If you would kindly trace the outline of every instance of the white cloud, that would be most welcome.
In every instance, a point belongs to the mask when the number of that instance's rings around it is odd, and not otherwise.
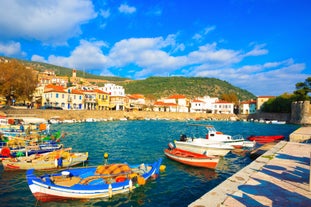
[[[101,16],[106,19],[107,18],[110,16],[110,10],[108,9],[106,10],[100,10],[100,16]]]
[[[136,12],[136,8],[134,7],[129,6],[126,4],[121,4],[118,9],[120,13],[131,14]]]
[[[34,55],[31,57],[31,61],[44,62],[46,63],[47,62],[44,58],[44,57],[38,55]]]
[[[209,62],[211,63],[216,62],[221,62],[225,64],[230,64],[241,61],[240,52],[232,50],[226,49],[218,49],[216,48],[217,44],[213,43],[214,44],[208,44],[199,47],[199,50],[191,52],[190,52],[188,56],[189,62],[195,64],[199,64]]]
[[[99,70],[104,72],[106,67],[108,63],[108,59],[103,53],[101,49],[101,48],[106,47],[107,47],[107,44],[102,41],[96,41],[90,42],[92,41],[81,40],[80,45],[75,48],[71,53],[69,57],[50,55],[47,59],[42,61],[42,57],[37,55],[32,56],[32,60],[38,60],[52,64],[65,67],[87,70]],[[106,73],[111,73],[106,71]]]
[[[11,41],[7,43],[1,43],[0,41],[0,54],[2,54],[6,56],[23,56],[27,55],[25,53],[21,51],[21,44],[19,42],[15,42]]]
[[[254,49],[245,54],[245,57],[250,56],[258,56],[268,54],[268,50],[267,49],[263,49],[264,46],[265,48],[265,44],[261,44],[263,45],[255,45],[255,47],[253,48]]]
[[[97,14],[94,11],[93,6],[91,1],[77,0],[68,1],[60,0],[51,0],[39,1],[33,0],[25,1],[11,0],[1,4],[0,11],[0,37],[10,39],[16,38],[35,39],[46,43],[63,44],[70,38],[80,34],[81,33],[80,26],[91,19],[95,18]]]

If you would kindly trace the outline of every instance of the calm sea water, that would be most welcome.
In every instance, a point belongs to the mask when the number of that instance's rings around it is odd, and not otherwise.
[[[109,206],[113,207],[120,206],[150,206],[154,207],[175,206],[186,206],[197,199],[248,164],[252,161],[247,155],[238,155],[230,153],[222,159],[216,170],[203,169],[186,166],[175,162],[165,158],[163,151],[167,146],[169,142],[179,138],[181,134],[197,136],[204,135],[205,130],[204,127],[188,127],[189,122],[183,121],[123,121],[68,124],[52,125],[50,128],[68,133],[62,143],[67,147],[72,147],[74,151],[89,151],[89,160],[88,165],[97,165],[103,163],[103,156],[106,151],[109,155],[109,162],[126,162],[131,164],[149,163],[163,157],[163,165],[166,165],[166,171],[161,173],[157,180],[148,181],[146,185],[138,188],[132,193],[114,196],[112,199],[98,199],[86,201],[74,201],[43,203],[36,202],[28,187],[25,176],[25,172],[4,172],[2,165],[0,168],[0,206],[7,206]],[[203,124],[213,124],[217,130],[227,134],[233,135],[240,134],[246,137],[253,134],[258,135],[271,135],[282,134],[287,137],[300,126],[296,125],[287,125],[266,124],[246,122],[228,122],[194,121],[190,123]]]

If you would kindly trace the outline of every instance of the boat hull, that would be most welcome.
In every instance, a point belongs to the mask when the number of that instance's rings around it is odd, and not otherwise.
[[[221,144],[206,145],[189,142],[177,141],[174,142],[174,143],[177,149],[178,148],[187,151],[188,151],[200,154],[205,154],[209,156],[223,156],[227,155],[230,151],[234,149],[235,148],[229,145]]]
[[[261,144],[269,143],[271,142],[283,140],[285,137],[282,135],[273,135],[261,136],[257,136],[251,135],[253,136],[249,136],[247,139],[251,141],[254,141]]]
[[[109,179],[115,174],[101,174],[102,178],[89,181],[90,178],[98,176],[98,168],[94,167],[87,167],[85,168],[77,168],[67,169],[59,173],[47,175],[39,177],[34,174],[34,169],[27,170],[26,175],[27,182],[30,189],[35,198],[39,201],[45,202],[63,200],[89,199],[98,198],[107,198],[117,194],[130,192],[137,187],[142,184],[138,182],[138,177],[136,181],[127,173],[127,177],[118,181],[118,177],[117,176],[113,182]],[[141,167],[141,165],[131,166],[131,170],[137,169],[144,171],[139,175],[144,181],[158,174],[162,159],[159,160],[150,165],[142,165],[145,167]],[[78,179],[76,183],[69,185],[60,184],[63,178],[69,182]],[[125,176],[123,171],[116,175]],[[63,175],[66,171],[66,175],[64,178]],[[138,173],[141,171],[134,171]],[[99,184],[95,182],[100,181]]]
[[[176,149],[165,149],[164,152],[167,157],[173,160],[186,165],[197,167],[201,167],[206,168],[215,169],[219,161],[219,157],[213,156],[206,156],[202,154],[198,154],[175,148]]]
[[[88,154],[87,152],[85,153],[74,153],[74,157],[70,159],[63,159],[61,165],[58,164],[58,160],[31,160],[27,161],[27,158],[7,158],[2,160],[2,165],[3,163],[4,170],[8,171],[11,170],[26,170],[30,169],[41,170],[50,170],[55,169],[66,168],[71,166],[75,166],[83,163],[87,161],[88,159]]]

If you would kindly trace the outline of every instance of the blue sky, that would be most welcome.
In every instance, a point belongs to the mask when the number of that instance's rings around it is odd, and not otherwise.
[[[78,0],[0,0],[0,55],[29,60],[44,62],[85,71],[95,74],[119,76],[137,80],[153,76],[213,77],[226,81],[236,86],[247,90],[256,95],[280,95],[286,92],[291,93],[295,90],[295,84],[303,81],[311,75],[311,11],[311,1],[307,0],[172,0],[100,0],[96,1]]]

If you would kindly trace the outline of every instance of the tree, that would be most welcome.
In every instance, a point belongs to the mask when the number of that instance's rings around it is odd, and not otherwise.
[[[0,95],[5,97],[8,105],[13,104],[15,100],[31,101],[32,95],[36,87],[38,81],[35,74],[31,69],[27,69],[24,65],[16,60],[12,60],[12,61],[0,63]]]
[[[223,100],[224,100],[231,103],[238,104],[238,96],[234,93],[230,93],[228,94],[222,94],[220,98]]]
[[[295,94],[298,101],[310,100],[310,96],[307,95],[311,92],[311,77],[308,77],[304,82],[300,82],[296,84],[296,91],[294,91],[294,95]]]

